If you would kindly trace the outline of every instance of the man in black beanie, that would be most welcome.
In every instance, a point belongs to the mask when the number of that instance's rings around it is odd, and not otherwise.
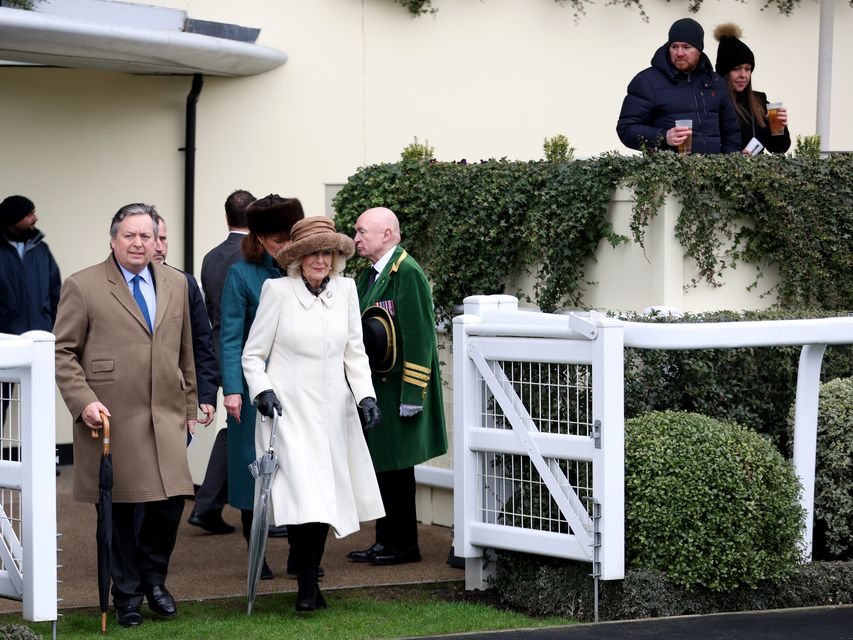
[[[24,196],[12,195],[0,202],[0,333],[19,335],[30,330],[52,331],[60,294],[61,280],[58,267],[44,239],[44,235],[35,226],[38,219],[33,202]],[[5,416],[5,411],[12,392],[12,385],[0,382],[0,426]]]
[[[629,84],[616,128],[621,141],[630,148],[640,150],[675,150],[692,134],[692,153],[732,153],[740,151],[740,128],[725,82],[714,71],[710,61],[704,53],[704,31],[700,24],[691,18],[682,18],[673,23],[669,30],[667,42],[657,49],[648,68],[637,74]],[[676,120],[692,120],[692,128],[675,125]]]

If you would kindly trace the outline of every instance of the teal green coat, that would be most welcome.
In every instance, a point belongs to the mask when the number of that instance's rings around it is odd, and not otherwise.
[[[394,321],[397,340],[397,357],[394,367],[387,373],[373,374],[372,378],[382,416],[381,426],[368,433],[368,443],[376,472],[381,472],[407,468],[443,454],[447,451],[447,443],[432,297],[428,281],[423,271],[416,261],[398,246],[385,268],[368,292],[369,268],[358,275],[357,284],[361,311],[380,302],[390,311]],[[399,411],[400,404],[423,405],[423,411],[412,418],[400,418]]]
[[[227,420],[228,476],[228,502],[234,507],[240,509],[253,509],[255,482],[248,469],[248,465],[257,458],[254,444],[256,412],[245,381],[241,364],[242,352],[257,311],[263,283],[270,278],[276,278],[282,275],[272,257],[264,252],[262,264],[257,264],[242,260],[232,265],[228,272],[222,294],[220,340],[221,374],[224,395],[239,393],[243,396],[240,423],[229,416]]]

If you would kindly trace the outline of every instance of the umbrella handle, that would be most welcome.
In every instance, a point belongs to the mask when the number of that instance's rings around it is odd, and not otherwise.
[[[110,424],[108,416],[104,413],[100,411],[100,416],[102,420],[103,428],[102,426],[103,436],[103,454],[106,455],[110,453]],[[93,428],[90,432],[91,437],[94,439],[99,437],[99,432]]]

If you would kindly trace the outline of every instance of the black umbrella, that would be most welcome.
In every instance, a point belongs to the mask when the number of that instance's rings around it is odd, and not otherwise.
[[[113,467],[110,449],[110,424],[107,416],[101,412],[103,427],[102,455],[100,460],[99,475],[99,501],[97,505],[97,528],[96,532],[99,600],[101,612],[101,632],[106,633],[106,617],[109,605],[109,595],[111,579],[111,566],[112,510]],[[97,431],[92,430],[93,437],[98,437]]]

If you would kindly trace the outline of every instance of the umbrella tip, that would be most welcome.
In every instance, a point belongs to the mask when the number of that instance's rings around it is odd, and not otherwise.
[[[102,612],[101,617],[101,633],[104,634],[106,633],[106,618],[107,614],[104,612]]]

